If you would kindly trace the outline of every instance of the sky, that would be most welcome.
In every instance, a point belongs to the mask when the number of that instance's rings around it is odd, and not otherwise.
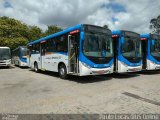
[[[90,24],[97,25],[101,26],[108,25],[111,30],[118,30],[116,29],[123,30],[130,30],[139,33],[149,33],[152,31],[149,29],[150,21],[152,18],[156,18],[160,13],[160,0],[0,0],[0,16],[6,16],[17,19],[29,25],[34,25],[39,26],[42,30],[46,30],[47,29],[47,25],[56,25],[65,28],[76,25],[77,24]]]

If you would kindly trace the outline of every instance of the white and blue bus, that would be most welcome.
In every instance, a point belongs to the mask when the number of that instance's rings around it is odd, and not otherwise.
[[[27,61],[27,47],[25,46],[21,46],[17,48],[12,51],[12,63],[15,65],[22,67],[27,67],[28,66]]]
[[[114,30],[116,31],[112,31],[113,44],[114,48],[114,72],[118,73],[127,72],[132,72],[141,71],[142,69],[142,58],[141,45],[140,34],[134,32],[122,30]]]
[[[142,49],[143,59],[143,69],[146,70],[153,70],[160,69],[160,35],[154,34],[141,34]]]
[[[11,55],[10,48],[8,47],[0,47],[0,66],[3,66],[10,67],[11,63]]]
[[[59,72],[60,77],[64,79],[66,78],[68,74],[73,75],[84,76],[89,75],[93,75],[108,74],[113,72],[113,52],[112,37],[111,30],[108,29],[103,27],[91,25],[84,24],[80,24],[73,27],[68,28],[62,31],[31,42],[28,44],[29,54],[29,66],[35,70],[36,71],[41,70],[45,70],[50,71]]]

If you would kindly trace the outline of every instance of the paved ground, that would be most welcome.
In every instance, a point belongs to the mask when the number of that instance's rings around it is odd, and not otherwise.
[[[140,113],[160,113],[160,71],[147,72],[143,72],[131,74],[120,74],[122,75],[115,74],[102,76],[88,77],[76,77],[72,76],[67,80],[63,80],[58,77],[58,74],[50,72],[36,73],[35,72],[25,68],[19,68],[15,67],[10,69],[0,69],[0,113]]]

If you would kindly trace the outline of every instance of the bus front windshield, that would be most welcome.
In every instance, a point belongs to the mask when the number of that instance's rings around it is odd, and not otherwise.
[[[22,48],[21,51],[21,55],[22,57],[26,57],[27,55],[27,48]]]
[[[103,33],[104,34],[98,33],[86,32],[85,34],[85,38],[83,46],[83,52],[85,56],[90,57],[99,58],[103,58],[101,57],[105,58],[109,57],[109,58],[113,57],[112,41],[111,36],[112,35],[108,35]]]
[[[124,43],[123,43],[121,48],[122,52],[122,54],[124,57],[132,59],[131,58],[137,59],[135,58],[141,58],[141,43],[140,38],[126,36],[125,38],[124,36]]]
[[[151,55],[155,57],[160,58],[160,40],[156,39],[155,40],[151,40]]]
[[[0,48],[0,60],[6,60],[11,59],[11,56],[10,49],[4,48]]]

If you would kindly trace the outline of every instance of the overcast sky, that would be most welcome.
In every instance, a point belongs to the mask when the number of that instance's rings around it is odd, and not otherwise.
[[[160,15],[160,0],[0,0],[0,16],[8,16],[12,18],[15,18],[29,25],[36,25],[40,27],[44,30],[47,28],[47,25],[55,25],[63,27],[63,28],[71,26],[82,23],[86,23],[91,24],[103,26],[103,25],[107,24],[111,30],[120,29],[131,30],[140,33],[146,33],[150,32],[149,27],[149,23],[151,19]]]

